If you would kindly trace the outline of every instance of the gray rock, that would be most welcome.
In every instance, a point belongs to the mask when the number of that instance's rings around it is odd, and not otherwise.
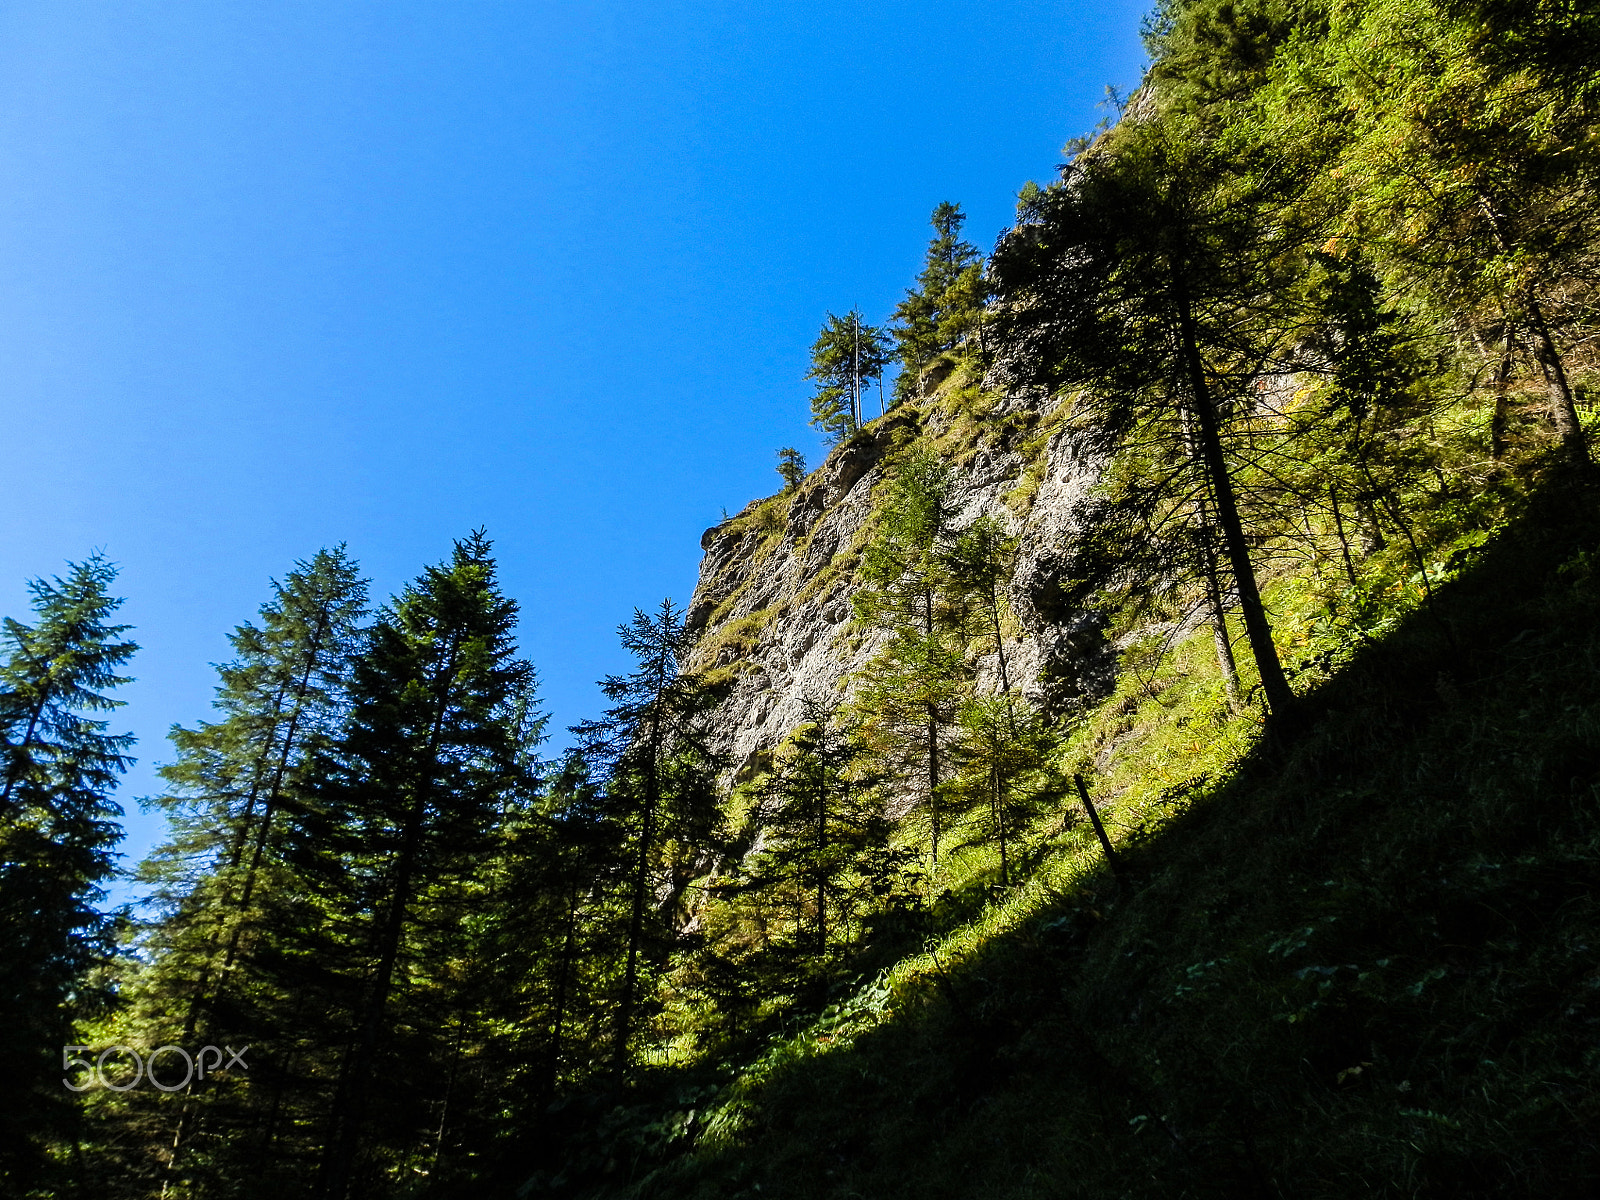
[[[742,659],[747,669],[736,670],[716,723],[730,759],[748,771],[800,724],[803,698],[844,701],[856,675],[878,652],[886,635],[855,624],[850,600],[857,588],[851,544],[866,521],[889,454],[919,434],[938,436],[953,418],[933,403],[924,414],[913,408],[897,409],[838,446],[789,498],[780,545],[757,562],[762,534],[732,528],[738,518],[705,531],[700,579],[688,607],[688,623],[703,630],[701,648],[691,658],[691,668],[727,667]],[[1008,675],[1030,700],[1055,717],[1070,712],[1107,691],[1116,659],[1097,614],[1066,611],[1059,580],[1060,565],[1095,474],[1065,433],[1057,433],[1044,449],[1044,473],[1028,512],[1021,518],[1008,508],[1004,497],[1017,487],[1028,466],[1011,436],[986,438],[957,472],[956,526],[963,527],[985,514],[998,519],[1020,540],[1021,551],[1008,599],[1022,634],[1006,646]],[[743,636],[738,649],[717,641],[717,631],[727,623],[770,609],[763,627]],[[999,404],[994,420],[1031,408],[1043,418],[1050,408],[1022,390]],[[993,653],[974,663],[980,688],[999,690],[998,661]],[[733,596],[737,598],[714,626],[707,627],[711,614]]]

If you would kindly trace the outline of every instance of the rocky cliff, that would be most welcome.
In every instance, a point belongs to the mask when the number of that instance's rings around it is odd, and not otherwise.
[[[1063,610],[1058,582],[1062,548],[1071,536],[1095,471],[1077,450],[1057,403],[988,389],[956,369],[931,396],[891,411],[834,448],[823,464],[792,492],[756,501],[701,537],[705,556],[686,620],[701,634],[690,666],[712,673],[729,687],[716,722],[739,775],[747,774],[801,722],[802,699],[847,700],[855,675],[871,661],[886,635],[854,621],[851,601],[862,550],[870,538],[874,504],[898,454],[920,441],[930,445],[950,464],[956,480],[959,530],[986,513],[1000,520],[1020,542],[1020,555],[1008,595],[1011,618],[1006,654],[1011,676],[1046,714],[1061,714],[1108,685],[1113,663],[1097,619]],[[997,661],[992,653],[975,661],[980,690],[998,688]]]

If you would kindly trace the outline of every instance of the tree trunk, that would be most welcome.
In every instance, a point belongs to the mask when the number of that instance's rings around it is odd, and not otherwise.
[[[1338,501],[1337,489],[1335,485],[1329,484],[1329,495],[1337,536],[1339,540],[1345,569],[1352,591],[1358,587],[1358,583]]]
[[[575,955],[577,920],[581,887],[575,880],[570,893],[564,940],[558,966],[550,1047],[548,1052],[544,1093],[546,1104],[553,1100],[558,1086],[562,1035],[570,972]]]
[[[1081,773],[1075,773],[1074,779],[1077,790],[1114,877],[1120,884],[1122,880],[1122,867],[1102,823],[1101,819],[1091,798]]]
[[[818,797],[818,811],[816,827],[816,894],[818,950],[819,958],[825,958],[827,945],[826,900],[826,869],[825,864],[826,842],[827,792],[826,758],[819,744],[818,757],[819,778]]]
[[[1183,357],[1189,383],[1200,448],[1218,510],[1217,517],[1235,583],[1246,632],[1270,712],[1280,723],[1290,718],[1297,705],[1279,660],[1267,616],[1259,593],[1220,438],[1217,414],[1204,378],[1204,371],[1187,294],[1178,271],[1173,267],[1173,283],[1177,294]]]
[[[1237,712],[1241,705],[1241,691],[1237,667],[1227,626],[1219,566],[1212,540],[1213,528],[1208,507],[1203,497],[1200,504],[1206,593],[1215,651],[1224,682],[1230,709]]]
[[[1536,355],[1545,378],[1550,419],[1564,452],[1573,463],[1587,465],[1589,458],[1585,437],[1576,410],[1574,398],[1561,357],[1556,347],[1541,309],[1531,287],[1525,290],[1524,299],[1536,344]]]
[[[928,723],[927,730],[928,788],[928,801],[932,825],[931,858],[933,865],[937,865],[941,829],[938,793],[940,771],[938,737],[938,715],[936,705],[930,702],[927,706]],[[924,590],[925,624],[925,635],[930,648],[933,640],[933,591],[929,588]]]
[[[994,799],[994,820],[1001,858],[1001,882],[1003,888],[1009,886],[1008,835],[1005,808],[1005,792],[1003,775],[998,763],[992,770],[992,784]]]
[[[1011,733],[1015,735],[1016,731],[1014,707],[1010,686],[999,615],[999,596],[994,582],[991,578],[989,593],[989,609],[995,637],[1002,694],[1005,700]]]
[[[1230,709],[1237,713],[1242,703],[1240,681],[1217,584],[1214,576],[1207,582],[1210,595],[1210,623],[1212,627],[1215,652],[1224,681],[1226,694]]]
[[[649,758],[645,774],[645,800],[635,872],[628,938],[628,950],[622,995],[619,1005],[613,1068],[620,1077],[626,1065],[637,979],[637,963],[642,935],[650,844],[659,797],[659,757],[661,730],[660,696],[658,692],[647,749]]]
[[[1494,387],[1494,408],[1490,430],[1492,459],[1497,462],[1503,457],[1507,447],[1507,429],[1509,422],[1509,386],[1514,363],[1515,339],[1509,318],[1506,322],[1503,351],[1495,374]]]

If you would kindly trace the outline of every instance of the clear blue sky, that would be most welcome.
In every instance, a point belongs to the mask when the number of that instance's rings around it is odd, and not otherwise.
[[[139,763],[123,785],[131,863],[161,832],[133,801],[156,790],[169,726],[205,718],[226,633],[266,599],[269,580],[321,546],[346,541],[383,599],[472,526],[487,525],[558,726],[598,713],[597,676],[623,666],[613,630],[633,609],[692,591],[702,529],[776,486],[774,450],[793,443],[817,461],[802,373],[825,310],[885,318],[918,269],[936,202],[963,203],[969,239],[988,248],[1026,179],[1049,179],[1064,141],[1100,121],[1105,85],[1131,90],[1141,75],[1140,4],[1119,0],[934,0],[845,4],[822,0],[520,0],[245,0],[15,0],[0,9],[0,489],[0,612],[26,618],[24,582],[101,548],[120,565],[125,614],[142,646],[114,728],[137,732]]]

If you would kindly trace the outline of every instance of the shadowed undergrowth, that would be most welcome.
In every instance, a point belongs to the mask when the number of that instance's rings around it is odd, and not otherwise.
[[[1306,700],[1306,726],[1290,745],[1259,744],[1223,776],[1167,801],[1169,816],[1122,840],[1132,878],[1119,890],[1086,853],[1063,854],[984,920],[927,947],[740,1070],[657,1071],[627,1107],[566,1113],[590,1151],[530,1180],[526,1193],[716,1197],[1353,1196],[1588,1196],[1600,1182],[1593,1128],[1600,1115],[1600,908],[1592,891],[1600,855],[1600,551],[1592,496],[1550,490],[1423,609],[1365,647]]]

